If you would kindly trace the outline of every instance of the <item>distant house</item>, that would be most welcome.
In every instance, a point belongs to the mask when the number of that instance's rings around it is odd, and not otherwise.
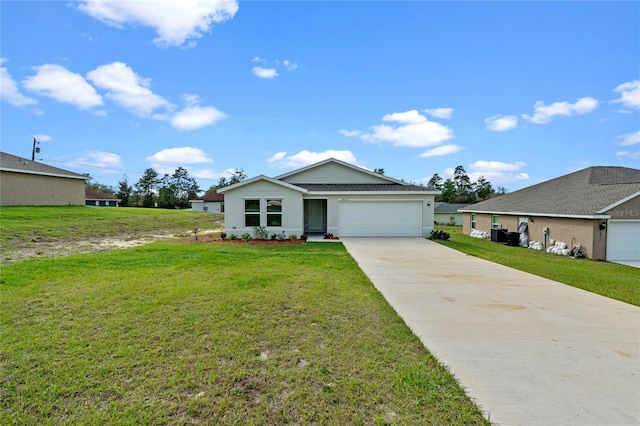
[[[200,197],[188,201],[191,203],[193,211],[199,211],[213,213],[224,213],[224,194],[214,193],[208,193]]]
[[[86,175],[79,174],[6,153],[0,151],[0,206],[23,205],[27,206],[46,205],[85,205],[85,182],[91,178]]]
[[[543,242],[547,248],[552,240],[565,242],[570,247],[579,243],[587,257],[591,259],[640,263],[640,170],[622,167],[590,167],[554,179],[460,209],[464,213],[463,232],[468,234],[474,229],[490,232],[491,229],[507,229],[512,232],[517,231],[521,224],[526,224],[528,239]]]
[[[115,197],[108,195],[99,193],[91,190],[85,189],[85,204],[88,206],[118,207],[121,200]]]
[[[470,203],[458,203],[436,202],[434,212],[434,223],[441,225],[451,225],[462,226],[463,222],[463,214],[457,210],[468,206]]]

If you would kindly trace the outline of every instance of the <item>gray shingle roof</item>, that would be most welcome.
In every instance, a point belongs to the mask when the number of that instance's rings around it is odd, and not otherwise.
[[[308,190],[314,192],[362,192],[385,191],[429,191],[427,188],[414,185],[407,185],[391,183],[387,184],[313,184],[295,183],[294,185]]]
[[[2,152],[0,152],[0,170],[21,173],[63,177],[79,179],[90,179],[89,177],[84,175],[58,168]]]
[[[573,216],[592,216],[606,208],[632,195],[640,192],[640,170],[622,167],[607,167],[599,166],[588,168],[572,173],[467,207],[461,210],[469,212],[524,213],[546,215]]]
[[[457,213],[457,210],[466,207],[470,205],[470,203],[455,203],[439,202],[435,202],[434,213]]]

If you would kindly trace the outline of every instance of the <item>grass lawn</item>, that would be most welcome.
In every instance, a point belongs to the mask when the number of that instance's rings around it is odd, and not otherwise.
[[[341,244],[310,243],[301,245],[257,246],[214,243],[157,242],[142,247],[59,258],[32,259],[2,267],[0,281],[1,300],[0,413],[1,424],[229,424],[239,425],[306,424],[338,425],[353,424],[489,424],[450,373],[433,358],[370,283]]]
[[[202,213],[185,210],[177,210],[74,206],[54,207],[1,207],[0,212],[0,264],[6,264],[36,256],[44,257],[48,255],[81,253],[95,251],[93,245],[106,238],[117,238],[123,241],[138,239],[146,239],[155,234],[186,235],[193,235],[195,229],[201,231],[222,228],[224,219],[222,214]]]
[[[485,240],[470,237],[462,233],[462,227],[446,226],[437,226],[436,229],[442,229],[451,234],[451,239],[447,241],[436,241],[446,246],[468,254],[563,283],[595,293],[635,305],[640,307],[640,270],[632,267],[613,263],[586,259],[576,259],[519,247],[510,247]]]

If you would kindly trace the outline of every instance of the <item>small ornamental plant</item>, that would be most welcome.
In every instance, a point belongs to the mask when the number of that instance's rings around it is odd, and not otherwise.
[[[296,241],[298,238],[297,234],[296,234],[293,233],[288,236],[288,239],[292,241]]]
[[[250,234],[246,232],[244,233],[242,233],[240,237],[243,241],[250,241],[252,239]]]
[[[226,240],[227,234],[224,232],[223,232],[220,234],[220,238],[224,240],[225,238]]]
[[[253,227],[253,230],[254,238],[258,240],[265,240],[267,239],[269,234],[265,227],[263,226],[259,226],[257,227]]]
[[[232,240],[238,240],[238,236],[237,235],[232,233],[231,235],[230,233],[229,239]]]
[[[326,232],[324,235],[324,239],[333,239],[335,238],[333,234],[329,232]]]
[[[442,240],[444,241],[449,240],[450,236],[451,235],[443,230],[432,230],[431,233],[430,237],[427,239],[434,240]]]

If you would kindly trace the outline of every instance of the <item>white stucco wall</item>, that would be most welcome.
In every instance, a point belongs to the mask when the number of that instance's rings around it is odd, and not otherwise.
[[[244,200],[249,199],[259,199],[261,206],[261,224],[266,226],[266,200],[271,199],[282,199],[282,227],[267,227],[267,231],[271,234],[284,232],[287,236],[291,234],[301,235],[303,231],[303,194],[299,191],[266,181],[257,181],[245,185],[235,190],[225,192],[225,231],[228,235],[233,234],[239,235],[246,232],[253,236],[253,227],[245,227]]]
[[[206,212],[211,213],[222,213],[222,202],[214,202],[197,201],[191,202],[192,210],[194,211],[205,212],[204,208],[207,207]]]

